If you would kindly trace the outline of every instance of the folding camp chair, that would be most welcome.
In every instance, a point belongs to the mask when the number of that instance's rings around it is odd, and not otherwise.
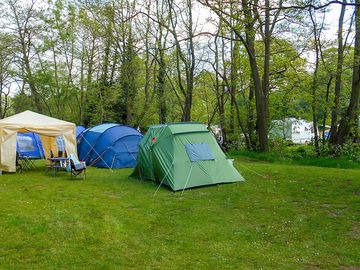
[[[23,166],[21,160],[20,162],[19,154],[20,153],[16,152],[16,172],[17,172],[21,173],[23,170]]]
[[[69,159],[69,169],[68,169],[71,175],[71,177],[80,175],[83,171],[84,179],[86,179],[86,162],[82,161],[79,161],[74,154],[70,154]]]

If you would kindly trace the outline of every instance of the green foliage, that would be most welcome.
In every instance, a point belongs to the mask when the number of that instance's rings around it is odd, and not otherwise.
[[[11,100],[9,97],[11,91],[12,85],[14,82],[14,77],[17,76],[17,70],[13,67],[13,63],[16,58],[17,48],[14,44],[15,37],[11,34],[5,33],[0,32],[0,117],[6,116],[8,112],[7,112],[10,106]]]
[[[35,106],[33,105],[33,101],[29,95],[22,91],[23,92],[19,92],[12,100],[12,109],[14,112],[15,113],[19,113],[25,111],[23,110],[28,110],[35,109]]]
[[[89,86],[86,92],[86,102],[84,108],[84,124],[87,126],[91,126],[106,122],[120,122],[118,118],[117,114],[114,110],[114,107],[119,96],[120,91],[120,87],[118,84],[108,85],[102,85],[95,83]]]
[[[310,96],[308,91],[311,77],[306,68],[306,60],[298,56],[298,53],[291,43],[285,40],[279,39],[273,39],[273,54],[271,60],[271,88],[272,90],[270,94],[270,115],[271,119],[278,120],[288,117],[305,118],[309,118],[310,114]]]
[[[135,100],[138,90],[137,81],[137,77],[138,73],[137,70],[140,61],[136,55],[132,36],[131,27],[130,27],[128,35],[128,39],[124,47],[124,51],[122,55],[122,60],[120,70],[119,82],[121,91],[114,109],[117,115],[117,118],[123,123],[130,124],[133,119],[133,113],[135,105]]]
[[[194,97],[193,108],[192,116],[194,121],[199,121],[205,123],[209,123],[211,119],[210,118],[215,114],[217,109],[216,102],[216,97],[214,94],[214,87],[215,81],[213,74],[208,72],[202,72],[197,76],[196,81],[194,93]],[[213,122],[215,122],[213,118]]]
[[[334,149],[332,149],[336,156],[341,158],[345,158],[351,161],[360,163],[360,147],[359,143],[355,143],[348,141],[350,142],[345,143],[342,145],[336,146],[336,148]]]
[[[12,80],[18,82],[19,89],[8,103],[0,99],[0,105],[12,105],[10,114],[28,109],[41,111],[46,114],[89,126],[107,122],[118,122],[143,127],[163,121],[180,121],[185,100],[190,100],[180,85],[193,86],[191,120],[223,126],[229,148],[244,148],[244,134],[250,137],[249,149],[258,149],[256,102],[248,52],[238,35],[248,31],[246,23],[254,24],[247,37],[255,36],[255,54],[260,78],[264,79],[264,51],[265,45],[261,31],[261,19],[265,24],[263,6],[256,5],[247,15],[242,5],[222,3],[219,8],[224,9],[223,18],[229,18],[229,25],[214,16],[212,23],[218,24],[219,36],[200,35],[195,12],[192,37],[193,45],[189,43],[187,4],[191,2],[180,1],[172,13],[174,26],[171,23],[168,4],[173,1],[156,1],[156,6],[147,1],[143,6],[148,13],[139,12],[140,7],[135,0],[107,1],[83,1],[49,0],[33,6],[16,4],[16,8],[23,25],[28,25],[28,35],[19,35],[23,29],[16,30],[16,21],[11,8],[4,2],[8,12],[1,16],[3,21],[12,20],[14,28],[11,34],[0,33],[0,69],[4,71],[2,59],[12,54],[17,56],[8,71]],[[269,126],[272,120],[288,117],[311,119],[311,103],[313,99],[310,91],[313,72],[308,55],[312,28],[308,26],[308,10],[280,10],[270,39],[269,118]],[[333,104],[337,57],[337,49],[334,44],[322,39],[322,56],[318,73],[317,92],[315,97],[317,114],[320,124],[330,125],[330,111]],[[353,65],[354,49],[346,43],[339,115],[348,107]],[[290,152],[278,141],[271,150],[287,159],[312,157],[310,153]],[[195,47],[195,73],[194,83],[190,80],[191,46]],[[22,59],[25,55],[31,59],[30,70],[25,70]],[[160,105],[164,105],[165,117],[160,116]],[[178,60],[178,50],[182,51],[185,58]],[[174,41],[174,33],[178,37],[179,45]],[[324,11],[314,11],[315,17]],[[323,151],[322,155],[330,155],[330,152]],[[22,52],[24,43],[28,51]],[[21,36],[26,38],[20,43]]]

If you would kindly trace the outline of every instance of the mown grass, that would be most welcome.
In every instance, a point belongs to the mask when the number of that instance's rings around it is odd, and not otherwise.
[[[275,163],[259,162],[245,158],[237,158],[235,164],[246,178],[247,182],[197,188],[175,193],[166,188],[160,188],[155,196],[156,185],[150,182],[129,178],[130,170],[106,170],[89,168],[87,180],[72,180],[64,173],[54,177],[45,175],[42,169],[16,174],[9,174],[0,176],[0,269],[228,269],[358,269],[360,265],[360,170],[331,169],[305,166],[284,165]]]

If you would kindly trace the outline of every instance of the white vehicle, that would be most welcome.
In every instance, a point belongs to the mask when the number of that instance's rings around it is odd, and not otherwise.
[[[311,142],[315,137],[313,123],[302,119],[290,118],[286,118],[282,120],[276,120],[272,121],[271,126],[269,133],[269,139],[282,139],[291,141],[297,144],[307,144]]]

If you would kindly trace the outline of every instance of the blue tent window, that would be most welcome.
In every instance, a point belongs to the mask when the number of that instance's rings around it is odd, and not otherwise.
[[[196,161],[209,160],[213,160],[215,159],[212,153],[208,143],[195,143],[193,144],[186,144],[185,147],[189,158],[192,162]]]
[[[26,152],[27,151],[34,151],[35,149],[33,142],[33,139],[30,137],[21,136],[17,137],[17,141],[19,150],[22,151]]]
[[[65,151],[65,142],[63,136],[58,136],[57,138],[56,136],[56,140],[58,151],[66,152]]]
[[[16,151],[18,152],[20,156],[25,156],[33,158],[43,158],[44,156],[41,139],[39,134],[30,132],[27,132],[23,133],[18,133],[17,136],[17,147]]]

